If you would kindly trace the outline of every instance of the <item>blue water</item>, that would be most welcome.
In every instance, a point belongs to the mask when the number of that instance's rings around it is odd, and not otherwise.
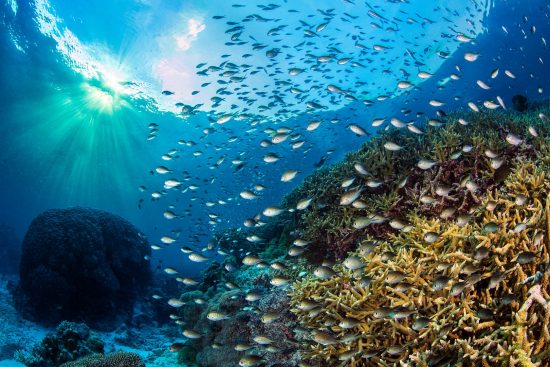
[[[439,110],[466,110],[470,100],[481,106],[482,101],[500,96],[508,107],[514,94],[523,94],[529,99],[546,99],[549,81],[550,4],[545,0],[391,1],[336,1],[332,0],[300,1],[243,2],[205,1],[119,0],[115,1],[5,0],[0,3],[0,122],[2,126],[0,137],[0,223],[13,227],[21,239],[33,218],[48,208],[91,206],[123,216],[146,234],[152,244],[160,244],[160,237],[176,233],[177,243],[153,254],[152,265],[172,266],[194,277],[205,265],[191,262],[178,250],[182,245],[202,250],[217,230],[243,226],[244,220],[277,203],[323,161],[325,166],[337,162],[370,138],[353,134],[347,126],[353,122],[375,135],[378,128],[370,126],[373,119],[392,117],[421,124]],[[264,130],[289,126],[305,145],[293,150],[291,140],[263,149],[259,142],[272,137]],[[196,72],[225,62],[250,65],[236,82],[214,70],[199,76]],[[167,178],[188,179],[155,201],[150,194],[162,191]],[[255,200],[243,200],[238,194],[258,184],[266,187]],[[215,122],[222,114],[248,114],[244,119],[233,118],[223,124]],[[299,172],[291,183],[281,182],[280,177],[289,168]],[[270,151],[282,157],[276,164],[266,164],[261,158]],[[416,87],[401,91],[396,86],[399,80],[410,80]],[[326,90],[328,84],[339,86],[352,99]],[[197,107],[194,114],[183,114],[177,103]],[[168,220],[162,214],[171,206],[180,217]],[[473,51],[480,55],[476,62],[465,61],[463,54]],[[310,132],[304,128],[313,120],[323,121],[317,130]],[[161,164],[174,171],[163,176],[154,171]],[[148,140],[151,122],[159,126],[154,139]],[[177,158],[167,161],[160,158],[174,148]],[[424,81],[415,75],[422,70],[434,75]],[[445,102],[441,108],[428,105],[431,98]],[[337,54],[329,62],[319,63],[317,57]],[[473,39],[469,43],[456,40],[459,32]],[[294,77],[287,73],[290,68],[306,69]],[[479,88],[477,79],[491,85],[490,91]],[[335,62],[344,56],[353,59],[343,66]],[[271,49],[279,49],[273,59],[265,55]],[[500,76],[491,80],[490,73],[498,67]],[[245,26],[241,31],[226,32],[234,26]],[[376,44],[387,47],[383,52],[372,49]],[[307,108],[309,100],[323,108]],[[510,70],[516,78],[506,77],[503,71]],[[223,98],[219,103],[212,103],[213,96]],[[290,87],[304,91],[293,95]],[[455,72],[459,80],[448,78]],[[254,50],[254,43],[265,47]]]

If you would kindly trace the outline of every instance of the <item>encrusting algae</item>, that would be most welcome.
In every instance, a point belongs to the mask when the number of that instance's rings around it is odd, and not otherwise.
[[[234,363],[244,365],[296,365],[296,348],[304,366],[550,366],[549,302],[550,278],[550,154],[548,105],[541,105],[523,114],[490,112],[451,115],[428,123],[425,129],[391,130],[376,137],[335,167],[317,171],[283,200],[281,214],[264,222],[258,217],[248,220],[247,230],[223,232],[217,236],[218,245],[227,255],[223,266],[228,272],[210,272],[208,293],[233,298],[241,307],[225,313],[222,321],[208,321],[207,310],[224,308],[212,295],[200,318],[184,326],[204,330],[205,323],[216,323],[202,339],[217,341],[213,345],[225,356],[232,349]],[[272,294],[278,294],[277,318],[264,329],[258,320],[271,319],[272,310],[254,306]],[[220,344],[216,331],[236,329],[240,329],[237,345]],[[282,334],[286,344],[280,344]]]

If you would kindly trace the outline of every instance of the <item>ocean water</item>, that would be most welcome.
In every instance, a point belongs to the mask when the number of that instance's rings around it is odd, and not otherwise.
[[[0,137],[0,223],[14,234],[4,246],[22,243],[33,219],[50,208],[93,207],[120,216],[135,225],[152,250],[146,261],[154,275],[152,284],[136,298],[134,319],[123,332],[119,324],[98,332],[108,345],[105,350],[127,350],[140,353],[148,365],[236,365],[276,365],[262,348],[240,353],[259,357],[242,360],[229,353],[225,363],[216,350],[229,340],[215,337],[216,330],[192,318],[242,296],[222,293],[221,286],[227,280],[243,287],[258,276],[240,263],[246,255],[258,255],[253,246],[281,250],[284,256],[265,259],[268,263],[280,260],[297,270],[289,283],[314,272],[293,263],[297,258],[284,255],[293,241],[303,235],[301,211],[283,204],[282,199],[320,169],[333,167],[376,137],[399,130],[416,137],[410,126],[419,128],[424,139],[437,139],[430,131],[448,115],[502,112],[502,124],[518,114],[517,94],[525,97],[532,106],[547,101],[549,85],[550,2],[543,0],[367,0],[268,1],[100,0],[3,0],[0,4],[0,122],[3,128]],[[0,364],[15,365],[13,351],[29,349],[56,326],[21,313],[9,290],[19,284],[19,272],[3,278],[4,328],[0,333]],[[197,300],[182,293],[199,288],[207,305],[201,309],[166,306],[169,299]],[[276,209],[295,217],[271,232],[272,238],[251,239],[263,225],[277,220]],[[377,365],[382,361],[356,357],[336,359],[341,365]],[[184,329],[203,326],[200,335],[210,335],[208,344],[181,335]],[[339,265],[346,256],[327,255],[316,247],[307,251],[320,262],[325,257]],[[139,302],[160,293],[163,309],[153,312]],[[183,284],[175,278],[214,279],[217,287]],[[335,361],[307,357],[302,365],[334,365]],[[302,196],[318,209],[340,205]],[[19,251],[11,251],[0,262],[20,264]],[[357,174],[353,186],[369,191],[365,175]],[[536,137],[547,140],[548,122],[544,117]],[[177,359],[184,348],[192,349],[199,358]],[[292,346],[295,351],[313,343],[306,339]],[[322,172],[328,179],[318,185],[334,185],[328,169]],[[221,322],[234,322],[235,314],[223,314]],[[390,177],[371,177],[390,187]],[[526,125],[521,144],[530,143]],[[393,172],[392,180],[405,177],[406,172]],[[160,329],[153,346],[146,343]],[[14,331],[23,324],[29,332]],[[347,222],[346,236],[354,228]],[[129,346],[128,338],[141,341]],[[145,314],[141,325],[135,318]],[[279,235],[290,233],[285,242]],[[374,214],[357,212],[356,217]],[[311,233],[308,242],[318,241]]]

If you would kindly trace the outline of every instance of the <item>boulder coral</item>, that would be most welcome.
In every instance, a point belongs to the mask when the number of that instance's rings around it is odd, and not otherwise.
[[[121,217],[100,210],[75,207],[75,208],[47,210],[32,221],[23,241],[20,269],[20,283],[15,298],[18,309],[26,316],[44,324],[50,325],[65,320],[84,321],[92,326],[108,328],[116,318],[128,318],[132,313],[134,301],[142,292],[150,279],[149,255],[151,250],[146,240],[135,227]]]

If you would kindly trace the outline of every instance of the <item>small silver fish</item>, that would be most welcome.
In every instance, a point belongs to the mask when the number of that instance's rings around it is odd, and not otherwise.
[[[419,331],[423,329],[429,325],[431,321],[431,319],[427,317],[423,316],[419,316],[421,317],[416,318],[414,322],[413,321],[412,329],[416,331]]]
[[[482,247],[477,248],[474,254],[474,258],[479,261],[480,261],[486,258],[489,254],[489,248],[484,246],[480,246]]]
[[[443,275],[436,277],[433,282],[432,287],[434,291],[439,291],[443,289],[447,285],[450,280],[450,277]]]
[[[191,329],[185,329],[182,334],[186,337],[190,339],[197,339],[201,337],[202,335],[196,331]]]
[[[452,286],[449,293],[452,296],[458,296],[463,292],[467,285],[467,283],[463,281],[459,281]]]
[[[220,321],[224,320],[229,319],[229,316],[226,314],[222,312],[216,311],[212,311],[207,314],[207,319],[213,321]]]
[[[520,194],[516,196],[515,201],[514,201],[516,205],[520,206],[525,205],[528,200],[528,197],[522,194]]]
[[[393,311],[391,308],[382,306],[378,308],[373,311],[373,317],[377,319],[379,319],[393,316]]]
[[[527,224],[525,223],[519,223],[514,227],[513,232],[516,233],[520,233],[524,231],[527,227]]]
[[[235,345],[234,349],[237,351],[246,351],[253,348],[255,346],[251,344],[242,343],[238,343],[240,344]]]
[[[510,144],[514,146],[520,145],[523,141],[521,138],[514,134],[510,133],[506,136],[506,141]]]
[[[309,311],[315,308],[320,306],[320,304],[314,301],[308,300],[304,300],[300,302],[297,307],[300,310],[305,311]]]
[[[192,253],[188,255],[188,257],[191,261],[196,262],[204,262],[208,260],[208,258],[200,254],[196,253]]]
[[[466,214],[462,214],[457,217],[457,225],[461,227],[463,227],[467,225],[471,220],[472,219],[471,215]]]
[[[424,240],[428,243],[432,243],[436,242],[439,238],[439,234],[434,232],[427,232],[424,236]]]
[[[168,300],[168,304],[173,307],[176,308],[183,307],[181,306],[185,305],[185,302],[181,301],[180,300],[175,298],[172,298]]]
[[[254,342],[261,345],[268,345],[273,343],[274,341],[266,336],[264,335],[258,335],[253,337]]]
[[[365,267],[365,265],[363,261],[357,256],[353,255],[351,256],[350,256],[344,260],[343,265],[347,268],[351,270],[356,270]]]
[[[384,144],[384,148],[389,151],[398,151],[403,149],[402,146],[399,145],[393,142],[388,142]]]
[[[493,272],[493,273],[489,279],[488,289],[493,289],[497,287],[505,278],[507,274],[499,271],[495,271],[497,272]]]
[[[496,232],[499,228],[498,224],[497,224],[494,222],[487,222],[483,227],[483,232],[487,234],[490,233]]]
[[[363,276],[359,281],[359,283],[358,283],[360,287],[365,288],[369,287],[369,286],[372,282],[372,277],[367,276]]]
[[[423,195],[420,197],[420,201],[421,203],[429,205],[434,203],[436,200],[436,199],[428,195]]]
[[[363,256],[367,256],[374,251],[379,244],[373,241],[368,241],[368,242],[360,244],[358,248],[358,250],[359,254]]]
[[[289,283],[290,279],[284,276],[276,276],[271,279],[270,284],[271,284],[278,287],[283,286]]]
[[[340,201],[340,205],[347,206],[345,205],[349,205],[352,203],[357,199],[358,199],[362,191],[362,189],[355,189],[357,190],[353,190],[349,191],[341,196]]]
[[[399,271],[389,271],[385,278],[385,282],[390,285],[394,285],[402,281],[406,276],[403,272]]]
[[[430,169],[438,163],[436,162],[431,160],[425,159],[420,159],[417,164],[418,167],[423,170],[427,170]]]
[[[525,251],[527,252],[520,252],[517,256],[515,260],[518,264],[522,265],[530,263],[534,261],[536,257],[536,254],[533,252]]]
[[[325,346],[334,344],[338,343],[338,339],[332,335],[327,332],[321,331],[316,329],[313,333],[313,340],[318,343]]]
[[[239,361],[239,366],[244,367],[253,367],[259,365],[263,361],[261,357],[257,355],[249,355],[242,357]]]
[[[338,325],[343,329],[350,329],[355,327],[359,325],[360,323],[360,321],[354,318],[346,317],[347,318],[343,318]]]
[[[335,271],[329,267],[325,266],[318,266],[314,271],[314,275],[319,278],[322,279],[329,279],[337,275]]]
[[[277,312],[267,312],[263,314],[261,318],[262,323],[267,324],[269,324],[277,320],[282,317],[281,313]]]

